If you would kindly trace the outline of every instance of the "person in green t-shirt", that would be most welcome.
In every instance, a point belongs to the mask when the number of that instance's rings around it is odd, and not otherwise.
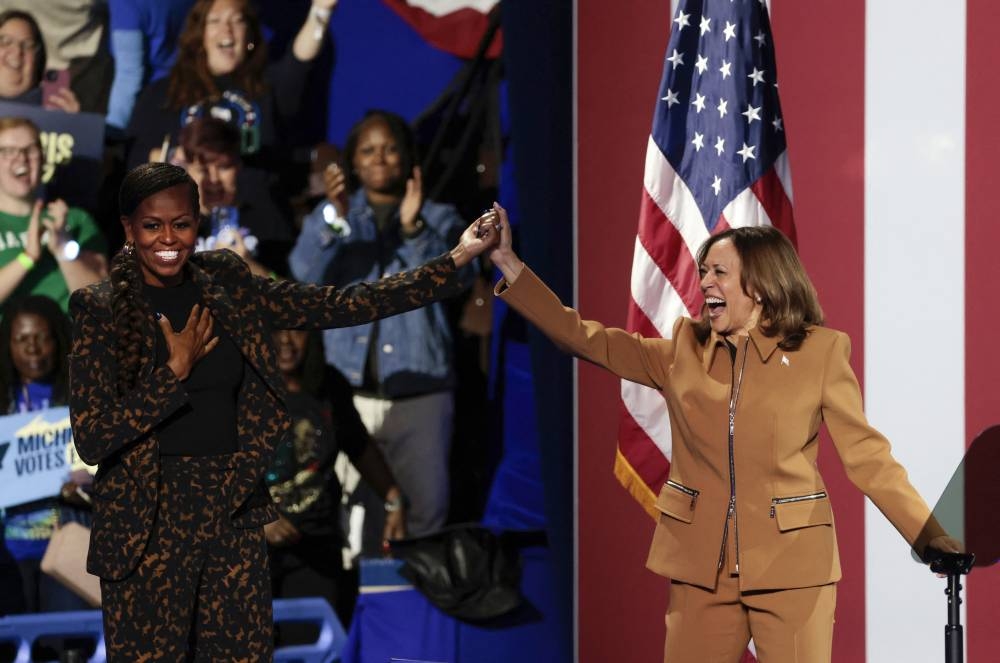
[[[15,117],[0,118],[0,302],[30,294],[51,296],[66,312],[70,293],[74,290],[98,281],[107,275],[106,243],[93,218],[84,210],[69,207],[60,199],[46,203],[38,197],[41,181],[42,151],[38,127],[28,119]]]

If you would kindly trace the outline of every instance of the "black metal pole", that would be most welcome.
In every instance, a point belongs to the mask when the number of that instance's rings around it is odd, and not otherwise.
[[[961,592],[960,574],[948,574],[948,585],[945,591],[948,597],[948,620],[945,630],[945,663],[964,663],[964,653],[963,628],[961,624],[960,607],[962,603]]]

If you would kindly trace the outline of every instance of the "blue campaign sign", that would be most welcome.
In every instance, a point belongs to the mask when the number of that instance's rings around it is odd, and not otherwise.
[[[69,205],[92,209],[96,206],[102,168],[104,133],[104,116],[93,113],[69,113],[45,109],[41,107],[11,102],[0,102],[0,117],[25,117],[35,123],[40,129],[43,152],[42,177],[46,199],[63,198]]]
[[[63,483],[68,480],[71,467],[77,459],[70,424],[68,407],[55,407],[30,412],[0,417],[0,509],[45,498],[57,496]]]

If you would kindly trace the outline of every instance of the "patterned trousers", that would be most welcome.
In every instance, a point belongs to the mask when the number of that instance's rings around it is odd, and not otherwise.
[[[229,517],[230,497],[220,488],[230,483],[225,476],[232,471],[229,456],[162,457],[158,511],[149,543],[136,570],[121,581],[101,580],[107,660],[114,662],[181,661],[270,661],[273,654],[271,596],[266,544],[262,528],[240,529],[233,526]]]

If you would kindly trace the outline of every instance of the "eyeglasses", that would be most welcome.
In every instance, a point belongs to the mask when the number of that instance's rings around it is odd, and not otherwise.
[[[22,147],[12,146],[0,146],[0,158],[7,160],[13,160],[19,155],[23,155],[26,159],[31,160],[40,158],[41,154],[41,149],[37,144]]]
[[[0,49],[8,49],[15,45],[23,52],[35,54],[39,51],[41,44],[33,39],[19,40],[9,35],[4,34],[0,34]]]

